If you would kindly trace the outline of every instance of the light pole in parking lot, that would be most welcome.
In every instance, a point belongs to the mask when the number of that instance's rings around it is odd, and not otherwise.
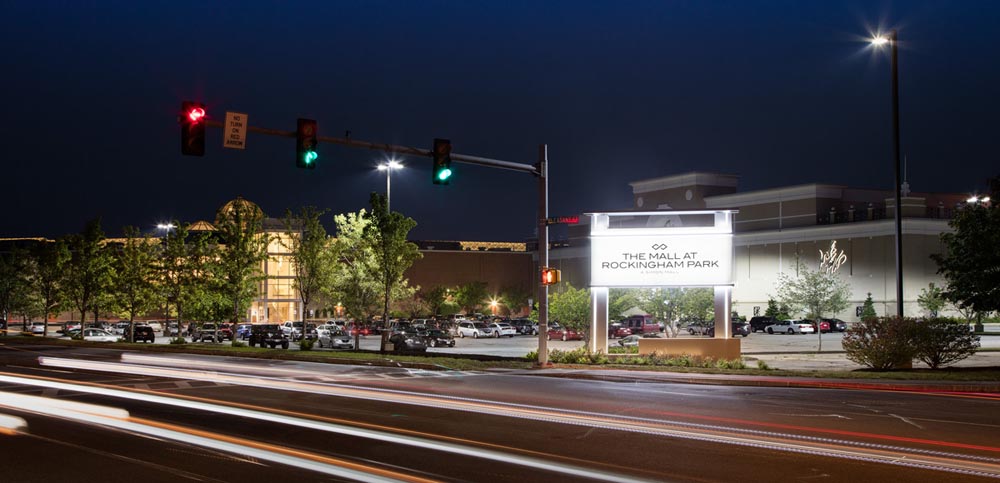
[[[871,44],[877,48],[887,44],[891,49],[891,86],[894,152],[894,162],[895,184],[894,188],[895,208],[895,247],[897,316],[903,317],[902,252],[902,221],[900,162],[899,96],[898,77],[898,39],[897,32],[893,28],[888,36],[876,35],[870,39]]]
[[[399,163],[394,159],[390,159],[388,162],[378,165],[377,168],[380,171],[386,171],[386,193],[387,211],[391,212],[390,207],[390,182],[391,174],[392,170],[397,169],[403,168],[403,165]]]

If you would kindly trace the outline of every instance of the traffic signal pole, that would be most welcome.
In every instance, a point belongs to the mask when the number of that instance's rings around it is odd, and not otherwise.
[[[538,268],[535,278],[537,285],[539,325],[538,344],[538,364],[543,366],[548,364],[547,344],[548,287],[542,283],[541,269],[548,266],[549,258],[548,219],[548,171],[547,145],[543,144],[538,146],[538,162],[533,165],[468,155],[451,153],[450,157],[453,162],[517,171],[531,174],[538,178],[539,201],[537,214],[538,228],[538,246],[537,250]],[[316,136],[319,142],[386,152],[433,158],[433,150],[353,139],[346,137],[342,138],[323,136]],[[274,136],[296,138],[298,132],[271,129],[252,126],[247,126],[248,132]],[[220,121],[206,120],[206,126],[223,128],[224,124]]]

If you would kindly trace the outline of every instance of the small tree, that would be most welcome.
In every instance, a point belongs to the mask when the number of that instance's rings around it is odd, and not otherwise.
[[[624,318],[623,313],[639,305],[640,300],[635,289],[621,288],[609,288],[609,300],[608,304],[609,320],[614,321]]]
[[[216,256],[211,259],[212,278],[214,287],[228,306],[227,320],[235,324],[246,314],[253,299],[257,296],[261,282],[266,278],[262,270],[262,265],[267,259],[267,249],[271,238],[263,229],[264,215],[256,205],[239,197],[221,208],[216,217],[216,232],[220,245]]]
[[[282,242],[288,250],[294,272],[293,286],[303,304],[303,308],[301,316],[303,327],[300,339],[305,340],[306,330],[306,308],[320,293],[322,287],[330,282],[335,261],[328,247],[329,241],[326,231],[319,219],[325,212],[312,207],[304,207],[296,217],[287,209],[284,223],[286,228],[285,238]]]
[[[129,342],[134,342],[134,322],[137,315],[147,313],[159,304],[155,282],[156,268],[155,264],[158,248],[148,236],[141,236],[137,228],[129,226],[124,228],[125,236],[124,243],[114,259],[115,275],[113,283],[113,292],[124,314],[129,318],[130,326],[126,337]]]
[[[48,323],[48,316],[64,299],[65,295],[63,291],[66,285],[65,269],[71,257],[67,245],[64,241],[60,240],[55,242],[43,242],[36,246],[32,252],[32,267],[33,273],[31,279],[35,290],[39,297],[46,327]],[[83,329],[81,316],[81,331]]]
[[[505,308],[505,312],[509,315],[519,314],[522,313],[524,307],[528,307],[528,300],[532,298],[532,293],[530,289],[518,286],[507,286],[502,289],[500,297]]]
[[[792,277],[784,273],[779,275],[777,297],[782,303],[786,304],[796,312],[804,312],[807,318],[814,320],[817,324],[818,344],[818,350],[822,352],[822,330],[820,330],[820,320],[825,314],[841,312],[849,306],[850,287],[833,272],[822,270],[813,271],[803,264],[798,264],[798,277]]]
[[[585,341],[589,341],[589,323],[591,314],[589,289],[585,288],[578,289],[567,283],[563,289],[549,295],[549,315],[550,319],[558,322],[568,328],[584,334]]]
[[[877,370],[891,370],[910,362],[914,356],[914,324],[912,319],[904,319],[893,316],[882,318],[874,317],[862,319],[859,323],[853,324],[845,333],[842,340],[842,345],[849,360]]]
[[[943,296],[944,290],[931,282],[927,288],[922,289],[918,297],[918,305],[927,312],[929,317],[937,317],[940,310],[946,306],[947,302]]]
[[[338,215],[334,217],[337,235],[331,251],[331,257],[336,260],[331,283],[323,287],[322,291],[329,299],[340,301],[349,315],[359,324],[370,319],[377,309],[380,287],[373,274],[376,269],[374,257],[364,237],[364,230],[369,222],[364,209],[358,212]],[[359,347],[360,333],[355,331],[355,348]]]
[[[863,321],[865,319],[878,317],[877,313],[874,307],[874,303],[872,298],[872,294],[867,292],[867,297],[863,303],[862,309],[860,317]]]
[[[401,284],[405,282],[404,273],[421,255],[416,244],[407,241],[408,232],[417,225],[415,221],[397,212],[389,212],[386,196],[373,192],[370,197],[371,211],[366,215],[369,222],[364,229],[364,237],[371,250],[375,269],[373,274],[380,287],[383,300],[383,322],[388,324],[389,306],[393,299],[393,291]],[[390,332],[382,331],[380,351],[384,351]]]
[[[84,229],[81,233],[69,237],[68,244],[71,256],[66,266],[64,291],[81,315],[81,334],[87,311],[93,309],[97,322],[99,307],[98,298],[110,288],[112,278],[112,259],[109,251],[104,249],[104,235],[98,218],[87,223]]]
[[[487,298],[488,294],[487,286],[486,282],[477,281],[464,284],[458,287],[454,294],[455,302],[468,313],[477,312]]]
[[[181,337],[181,330],[186,307],[202,305],[207,291],[206,282],[207,264],[214,256],[214,251],[209,244],[206,233],[189,237],[188,227],[175,221],[171,224],[177,227],[168,233],[159,254],[156,266],[166,300],[174,305],[177,314],[178,336]]]

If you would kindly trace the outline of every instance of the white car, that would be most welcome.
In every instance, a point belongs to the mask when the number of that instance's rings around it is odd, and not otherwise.
[[[517,334],[517,330],[512,326],[506,323],[494,323],[489,326],[492,332],[494,337],[498,337],[502,336],[513,337]]]
[[[475,338],[492,336],[492,331],[485,323],[474,321],[465,320],[458,323],[456,330],[457,336],[463,338],[468,336]]]
[[[45,333],[45,322],[32,322],[30,328],[31,334],[36,334],[41,335]]]
[[[150,326],[155,332],[161,332],[163,331],[163,327],[160,322],[153,320],[149,320],[146,324]]]
[[[83,330],[83,340],[95,342],[117,342],[120,340],[120,336],[115,335],[108,331],[103,329],[91,328]]]
[[[321,338],[325,337],[329,337],[332,332],[343,331],[343,327],[330,323],[326,323],[328,324],[323,324],[316,327],[317,337]]]
[[[781,333],[788,334],[793,334],[814,333],[815,330],[811,324],[803,321],[797,321],[783,320],[765,327],[765,332],[769,334]]]

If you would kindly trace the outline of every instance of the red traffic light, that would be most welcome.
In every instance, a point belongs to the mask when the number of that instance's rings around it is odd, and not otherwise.
[[[206,114],[204,109],[200,107],[193,107],[188,111],[187,115],[191,122],[198,122],[205,117]]]

